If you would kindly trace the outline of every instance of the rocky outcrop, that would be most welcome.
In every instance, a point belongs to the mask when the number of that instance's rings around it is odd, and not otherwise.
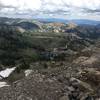
[[[23,79],[15,82],[10,86],[8,87],[0,88],[0,99],[3,100],[96,100],[97,97],[92,95],[91,93],[95,92],[94,91],[91,84],[88,83],[77,78],[64,76],[65,75],[50,76],[41,74],[37,71],[32,71],[32,73]],[[97,100],[99,100],[98,98]]]

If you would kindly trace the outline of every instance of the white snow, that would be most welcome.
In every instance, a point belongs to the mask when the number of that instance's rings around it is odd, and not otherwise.
[[[8,68],[4,70],[0,71],[0,79],[3,77],[4,78],[8,77],[15,69],[17,67],[12,67],[14,68]]]
[[[31,74],[32,72],[32,70],[26,70],[25,72],[25,76],[27,76]]]
[[[8,83],[4,82],[0,82],[0,88],[1,88],[6,86],[10,86],[6,84]]]
[[[4,70],[0,71],[0,79],[4,79],[3,78],[9,77],[10,74],[14,71],[16,67],[12,67],[14,68],[8,68]],[[0,80],[0,88],[7,86],[11,86],[9,85],[5,82],[1,82]]]

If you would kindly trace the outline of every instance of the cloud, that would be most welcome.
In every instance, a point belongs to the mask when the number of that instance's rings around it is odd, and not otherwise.
[[[84,8],[83,11],[84,13],[91,14],[100,15],[100,8],[98,9],[93,9],[95,10],[91,9],[88,9]]]
[[[88,16],[94,16],[93,18],[95,18],[95,16],[98,16],[99,19],[100,17],[100,0],[0,0],[0,11],[1,15],[5,14],[9,16],[24,16],[22,17],[29,15],[27,16],[34,17],[32,16],[37,17],[41,17],[45,16],[50,17],[50,16],[55,17],[62,17],[67,18],[82,17],[82,15],[88,18]]]
[[[30,9],[34,10],[35,9],[39,9],[41,5],[41,0],[1,0],[1,3],[6,6],[12,6],[18,9],[19,10],[23,10]]]

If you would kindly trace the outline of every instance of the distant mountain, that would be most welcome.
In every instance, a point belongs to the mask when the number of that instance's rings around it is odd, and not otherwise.
[[[31,19],[26,19],[14,18],[0,17],[0,25],[6,25],[18,27],[18,29],[23,30],[24,30],[23,33],[26,29],[26,31],[29,30],[33,30],[31,31],[36,30],[40,29],[40,26],[42,26],[35,21]]]
[[[41,22],[47,23],[56,22],[68,23],[68,20],[64,19],[52,18],[37,18],[36,20],[40,21]]]
[[[2,17],[0,17],[0,24],[6,24],[10,25],[16,22],[18,22],[22,20],[23,19],[18,18],[14,19],[14,18]]]
[[[64,19],[52,18],[44,18],[46,19],[42,18],[38,18],[40,19],[36,19],[42,22],[46,23],[50,22],[48,23],[55,22],[68,23],[72,22],[80,25],[82,24],[83,26],[83,24],[86,25],[95,25],[100,24],[100,21],[91,20],[85,19],[76,19],[68,20]]]
[[[62,23],[66,23],[67,24],[71,22],[79,25],[96,25],[100,24],[100,21],[93,20],[83,19],[74,19],[70,20],[68,19],[54,18],[43,18],[29,19],[25,19],[15,18],[17,19],[13,18],[1,17],[0,18],[0,23],[11,25],[11,24],[15,24],[19,22],[29,22],[34,23],[34,20],[36,24],[36,22],[49,23],[57,22]]]
[[[97,25],[95,26],[99,28],[100,28],[100,24],[99,24]]]
[[[30,22],[19,22],[21,23],[16,23],[15,26],[18,26],[26,30],[30,30],[39,29],[39,26],[34,23]]]
[[[88,25],[95,25],[100,24],[100,21],[91,20],[81,19],[83,20],[79,19],[75,20],[76,19],[72,20],[71,21],[77,24],[78,24],[82,25],[80,24]]]

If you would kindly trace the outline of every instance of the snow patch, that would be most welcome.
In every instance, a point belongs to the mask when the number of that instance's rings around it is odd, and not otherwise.
[[[26,70],[25,72],[25,76],[27,76],[31,74],[32,72],[32,70]]]
[[[8,68],[4,70],[0,71],[0,79],[8,77],[15,69],[17,67],[12,67],[14,68]]]
[[[10,86],[6,84],[8,83],[4,82],[0,82],[0,88],[1,88],[6,86]]]

